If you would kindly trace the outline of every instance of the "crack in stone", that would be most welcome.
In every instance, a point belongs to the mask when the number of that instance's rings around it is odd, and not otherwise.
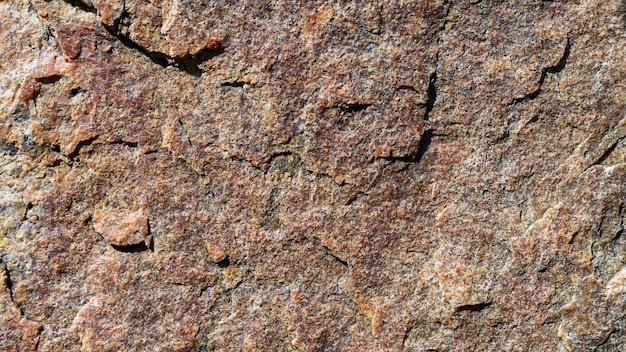
[[[120,246],[111,244],[112,248],[120,252],[129,253],[136,253],[148,251],[153,251],[152,241],[150,240],[149,245],[150,243],[150,246],[143,242],[135,244],[124,246]]]
[[[247,84],[250,85],[250,83],[245,81],[228,81],[220,84],[220,86],[225,87],[229,87],[238,88],[243,87]]]
[[[436,68],[434,72],[430,74],[429,79],[429,83],[427,91],[427,100],[425,104],[425,110],[423,120],[428,121],[435,104],[437,95],[436,87],[437,75],[438,64],[438,60],[439,50],[436,57],[437,62],[436,64]]]
[[[453,2],[448,0],[447,4],[447,8],[445,14],[443,18],[443,22],[437,34],[437,50],[435,56],[435,69],[429,76],[429,83],[427,91],[427,100],[425,105],[426,109],[424,116],[424,121],[428,121],[436,100],[437,93],[436,89],[437,77],[437,73],[439,70],[439,61],[441,52],[442,42],[443,44],[442,34],[445,30],[449,20],[449,16],[451,12]]]
[[[382,160],[386,160],[392,162],[402,162],[407,163],[406,168],[409,164],[416,163],[420,162],[427,151],[432,141],[433,136],[437,136],[434,133],[434,129],[427,129],[422,135],[419,145],[418,149],[415,153],[404,156],[386,156],[376,158]]]
[[[456,306],[455,313],[458,313],[463,311],[474,312],[480,312],[491,305],[493,303],[489,302],[480,302],[482,303],[462,305],[457,307]]]
[[[0,256],[0,266],[3,268],[5,277],[5,283],[9,296],[11,303],[15,305],[23,318],[31,322],[37,323],[39,326],[37,334],[37,341],[35,346],[35,350],[37,350],[40,342],[40,336],[44,329],[44,327],[39,321],[32,319],[27,315],[22,306],[15,301],[14,296],[14,284],[10,274],[10,272],[3,257],[4,256]]]
[[[101,136],[97,135],[85,140],[80,141],[76,146],[73,151],[66,156],[70,161],[74,161],[79,154],[81,149],[89,146],[94,144]],[[106,143],[98,144],[103,146],[110,145],[122,145],[131,148],[138,148],[138,142],[132,142],[119,139],[114,141]]]
[[[536,90],[530,93],[525,94],[523,97],[518,98],[514,98],[508,105],[516,105],[523,102],[535,99],[541,92],[542,85],[543,85],[548,74],[553,74],[561,72],[565,67],[568,59],[570,55],[571,47],[571,41],[568,36],[563,54],[560,59],[556,65],[550,66],[543,68],[539,82]]]
[[[444,31],[447,24],[449,15],[453,4],[449,2],[443,19],[443,23],[439,30],[437,42],[437,51],[435,55],[435,69],[429,76],[429,82],[427,90],[427,98],[426,102],[419,105],[425,108],[423,119],[424,123],[428,122],[436,101],[437,95],[436,82],[437,84],[437,72],[439,69],[439,58],[441,49],[442,41],[440,33]],[[418,149],[415,153],[403,156],[390,156],[378,157],[379,160],[385,160],[393,162],[404,162],[408,164],[399,171],[404,170],[410,164],[415,163],[419,163],[429,147],[434,135],[435,129],[429,128],[424,131],[421,137]],[[402,85],[396,88],[398,90],[408,90],[416,92],[415,87],[408,85]]]
[[[612,153],[616,148],[626,137],[626,136],[621,136],[623,137],[618,138],[604,151],[602,155],[601,155],[585,169],[585,171],[589,170],[593,166],[602,164]]]
[[[204,48],[195,54],[187,54],[181,57],[168,55],[162,52],[150,50],[142,46],[122,31],[123,25],[123,21],[129,19],[130,15],[124,5],[120,16],[114,21],[113,25],[102,24],[106,31],[112,36],[118,39],[119,42],[128,48],[138,52],[148,58],[154,63],[164,68],[171,66],[195,77],[200,77],[204,72],[199,66],[204,62],[224,53],[224,48],[220,45]],[[63,0],[67,3],[86,12],[97,13],[97,10],[92,6],[85,3],[80,0]]]
[[[75,146],[73,151],[66,156],[72,161],[79,155],[80,151],[83,147],[86,147],[91,145],[99,138],[99,134],[95,136],[85,140],[82,140]]]
[[[3,265],[5,277],[6,285],[6,287],[9,293],[10,300],[17,305],[14,300],[13,289],[13,281],[12,281],[10,273],[6,264],[4,265]],[[21,306],[20,308],[18,304],[18,308],[22,311]]]
[[[411,332],[415,327],[415,325],[411,325],[407,326],[406,330],[403,336],[402,343],[401,345],[403,349],[406,348],[406,342]]]
[[[327,246],[323,245],[322,246],[322,247],[327,255],[331,256],[332,258],[341,264],[345,267],[349,269],[350,267],[350,266],[347,261],[341,259],[332,252]]]
[[[353,114],[365,110],[371,106],[371,104],[363,103],[350,103],[340,102],[340,103],[330,106],[323,110],[330,109],[339,109],[341,112]]]
[[[429,74],[429,82],[427,90],[427,99],[425,103],[419,105],[425,108],[423,120],[426,124],[429,120],[435,104],[437,96],[437,91],[436,86],[438,77],[437,73],[439,69],[439,61],[442,43],[442,32],[445,32],[453,2],[449,1],[443,18],[443,22],[437,34],[437,51],[435,55],[435,70]],[[385,160],[393,162],[403,162],[408,163],[401,171],[413,163],[419,163],[429,147],[435,132],[433,128],[427,128],[422,134],[418,148],[415,153],[403,156],[392,156],[378,157],[379,160]],[[412,86],[402,85],[397,88],[397,90],[410,90],[414,92],[417,90]]]
[[[184,133],[190,147],[191,148],[193,149],[194,147],[188,132],[180,116],[180,112],[177,106],[174,106],[175,109],[177,113],[177,120],[181,128]]]

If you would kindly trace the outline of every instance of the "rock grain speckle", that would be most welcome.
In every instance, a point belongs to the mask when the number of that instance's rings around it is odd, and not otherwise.
[[[0,0],[0,351],[623,351],[626,343],[626,84],[626,2],[621,0],[298,1],[96,0]]]

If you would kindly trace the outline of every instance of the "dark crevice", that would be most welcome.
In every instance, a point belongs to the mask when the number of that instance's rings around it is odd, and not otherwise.
[[[133,142],[121,140],[117,140],[110,143],[108,144],[111,145],[122,145],[131,148],[135,148],[139,145],[138,144],[137,142]]]
[[[123,8],[120,16],[114,21],[113,25],[102,24],[106,31],[112,36],[116,38],[125,46],[140,53],[148,58],[154,63],[164,68],[171,66],[196,77],[201,77],[203,70],[199,66],[204,62],[224,52],[224,48],[220,45],[213,47],[205,48],[195,54],[188,54],[181,57],[168,55],[158,51],[152,51],[140,45],[123,32],[123,22],[130,18],[130,14]],[[95,8],[79,0],[64,0],[69,4],[87,12],[98,13]]]
[[[52,84],[57,82],[63,77],[60,75],[52,75],[52,76],[36,78],[36,81],[41,83],[44,84]]]
[[[153,62],[165,68],[170,65],[167,59],[167,55],[163,53],[159,52],[154,52],[147,49],[141,46],[130,38],[130,37],[122,33],[122,22],[129,17],[128,12],[124,9],[121,15],[114,22],[113,26],[108,26],[103,24],[103,26],[107,31],[110,35],[118,39],[123,45],[140,53],[147,57]]]
[[[565,67],[568,59],[570,55],[571,47],[571,42],[568,37],[566,44],[563,54],[559,61],[556,65],[543,68],[539,82],[536,90],[523,96],[519,98],[514,98],[512,102],[508,105],[514,105],[530,100],[535,99],[541,92],[542,85],[543,85],[548,74],[553,74],[561,72]]]
[[[407,85],[401,85],[397,87],[397,90],[408,90],[413,92],[417,92],[417,91],[413,86]]]
[[[496,138],[495,143],[499,143],[504,141],[508,139],[510,136],[510,132],[505,130],[503,133]]]
[[[231,264],[229,257],[228,256],[223,259],[215,263],[221,268],[226,268],[230,266]]]
[[[35,351],[39,351],[39,347],[41,342],[41,336],[44,329],[45,329],[43,324],[42,326],[41,323],[38,330],[38,334],[37,339],[35,343],[34,349]]]
[[[79,154],[81,149],[88,146],[92,145],[99,137],[99,135],[90,138],[89,139],[80,141],[75,147],[74,149],[68,156],[69,159],[72,160]]]
[[[239,81],[231,81],[233,82],[228,81],[230,82],[225,82],[220,85],[223,87],[244,87],[249,82]]]
[[[347,268],[349,268],[348,262],[344,260],[341,259],[334,254],[332,252],[327,246],[323,245],[322,246],[327,254],[333,258],[341,264]]]
[[[86,91],[86,90],[80,87],[75,87],[70,90],[70,97],[73,97],[81,93],[85,93]]]
[[[354,113],[362,111],[367,109],[370,105],[368,104],[348,104],[342,108],[342,111],[349,113]]]
[[[148,221],[147,224],[147,241],[146,245],[149,251],[154,252],[154,237],[152,234],[150,223],[150,221]]]
[[[437,93],[436,89],[437,73],[435,69],[435,72],[432,72],[429,77],[429,82],[427,90],[427,99],[425,103],[418,104],[418,106],[425,108],[423,119],[424,121],[428,121],[431,113],[434,107],[436,101]],[[396,88],[397,91],[406,90],[416,92],[418,91],[412,86],[408,85],[401,85]]]
[[[3,266],[4,267],[6,286],[9,292],[9,296],[11,301],[18,309],[22,317],[25,319],[38,324],[36,341],[34,350],[37,351],[39,346],[41,334],[44,328],[42,324],[35,320],[28,317],[21,305],[15,302],[13,292],[13,282],[10,276],[10,273],[5,263]],[[0,259],[0,263],[4,263],[1,257]]]
[[[433,109],[436,99],[437,94],[436,89],[437,74],[435,69],[435,72],[431,73],[429,80],[429,83],[427,93],[427,99],[425,107],[424,121],[428,121],[431,113]]]
[[[624,137],[617,139],[598,159],[589,166],[590,167],[596,165],[602,164],[609,157],[619,144],[626,137]]]
[[[602,340],[596,345],[596,349],[594,350],[598,350],[601,347],[607,347],[611,345],[609,345],[609,341],[613,334],[620,332],[621,328],[615,328],[611,330],[610,330]],[[623,346],[618,343],[612,342],[611,347],[612,347],[616,348],[613,350],[622,350],[617,347],[621,346]]]
[[[178,115],[179,115],[177,119],[181,128],[185,134],[185,136],[190,147],[191,148],[193,148],[193,144],[190,137],[189,138],[189,134],[181,118],[180,117],[180,113],[178,112],[178,108],[176,108]]]
[[[12,281],[10,273],[6,265],[4,265],[4,270],[6,281],[6,286],[9,292],[9,295],[12,302],[13,300],[13,281]]]
[[[86,12],[88,12],[96,14],[97,10],[93,7],[79,0],[65,0],[65,2]]]
[[[482,302],[484,303],[472,304],[458,306],[455,310],[455,314],[456,313],[464,311],[475,312],[479,312],[483,310],[491,305],[491,302]]]
[[[193,55],[192,54],[188,54],[181,58],[177,57],[168,57],[168,61],[171,62],[173,59],[174,64],[169,66],[174,66],[187,73],[194,76],[199,77],[202,75],[203,71],[199,66],[203,63],[223,53],[224,51],[223,46],[219,46],[215,48],[206,48],[197,54]]]
[[[440,34],[445,31],[448,22],[452,7],[453,2],[448,0],[446,11],[444,15],[441,27],[439,29],[437,36],[437,51],[435,55],[435,66],[434,71],[430,73],[429,78],[429,82],[427,92],[427,100],[425,104],[424,121],[428,121],[435,104],[437,95],[436,86],[438,75],[437,77],[437,72],[439,69],[439,60],[440,56],[441,48],[443,41]]]
[[[99,135],[86,140],[80,141],[76,146],[73,152],[66,156],[72,161],[79,155],[82,148],[92,145],[95,141],[99,139]],[[137,148],[139,143],[119,139],[111,142],[98,144],[101,145],[120,145],[125,146],[129,148]],[[60,152],[60,150],[56,150],[54,151]]]
[[[344,103],[342,102],[335,105],[330,106],[329,109],[339,109],[341,112],[353,114],[365,110],[371,106],[371,104],[357,103]]]
[[[533,123],[537,122],[539,119],[539,115],[535,115],[524,125],[526,126]]]
[[[294,154],[293,152],[289,151],[285,151],[281,152],[278,152],[271,154],[267,160],[267,164],[270,165],[271,165],[274,160],[279,157],[284,156],[289,156]],[[269,167],[268,168],[269,170]]]
[[[405,348],[406,346],[406,342],[409,336],[411,331],[416,327],[413,326],[408,326],[403,337],[402,342],[402,347]]]
[[[122,21],[129,16],[128,12],[123,11],[121,16],[116,20],[112,26],[103,25],[107,32],[118,39],[123,45],[140,53],[147,57],[154,63],[164,68],[171,66],[178,68],[180,70],[196,77],[200,77],[203,72],[199,65],[208,60],[224,52],[223,48],[219,46],[215,48],[206,48],[194,55],[188,54],[182,57],[169,56],[161,52],[148,50],[133,40],[127,35],[122,32]]]
[[[568,240],[568,245],[574,244],[573,243],[578,235],[580,233],[577,231],[574,233],[573,233],[569,241]]]
[[[604,151],[603,154],[599,157],[586,168],[583,172],[585,172],[594,166],[602,164],[612,153],[616,148],[626,137],[622,137],[620,138],[619,138]]]
[[[615,241],[619,239],[623,234],[624,230],[624,207],[622,202],[620,202],[619,207],[618,213],[619,219],[619,229],[613,237],[612,240]]]
[[[112,248],[113,248],[118,251],[128,253],[136,253],[145,251],[149,251],[150,249],[146,243],[144,241],[140,243],[124,246],[120,246],[111,244]]]
[[[21,305],[17,303],[14,299],[14,283],[11,277],[11,275],[5,261],[0,256],[0,263],[1,263],[3,268],[4,268],[5,277],[5,281],[6,287],[8,291],[10,300],[19,310],[21,315],[25,318],[31,321],[35,321],[36,320],[31,320],[27,315]],[[40,326],[40,330],[41,332],[41,328]]]
[[[388,160],[389,161],[396,162],[415,163],[419,163],[427,151],[432,141],[434,134],[434,129],[429,129],[423,132],[417,152],[415,154],[403,156],[391,156],[379,157],[378,159]]]
[[[344,205],[349,206],[356,201],[356,200],[361,198],[361,196],[365,195],[365,192],[359,191],[350,196]]]
[[[624,229],[625,228],[621,227],[614,236],[613,239],[613,241],[615,241],[619,239],[623,234]]]
[[[28,212],[32,209],[34,205],[29,201],[26,206],[24,213],[22,217],[21,222],[26,222],[28,218]]]

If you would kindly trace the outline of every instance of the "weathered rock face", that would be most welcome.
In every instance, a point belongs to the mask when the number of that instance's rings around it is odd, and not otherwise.
[[[621,351],[626,344],[626,224],[626,1],[566,1],[288,1],[4,0],[0,8],[0,351],[200,351],[441,350]]]

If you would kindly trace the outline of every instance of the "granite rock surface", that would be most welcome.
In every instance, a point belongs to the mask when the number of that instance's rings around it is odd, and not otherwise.
[[[211,1],[191,0],[1,0],[0,9],[0,351],[623,351],[626,345],[626,1],[618,0]]]

